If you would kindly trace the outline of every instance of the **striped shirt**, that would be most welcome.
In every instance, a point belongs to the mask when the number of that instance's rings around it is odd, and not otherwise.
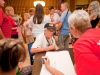
[[[0,27],[2,32],[5,37],[6,38],[10,38],[11,36],[12,28],[7,16],[6,16],[2,10],[1,8],[0,10]]]

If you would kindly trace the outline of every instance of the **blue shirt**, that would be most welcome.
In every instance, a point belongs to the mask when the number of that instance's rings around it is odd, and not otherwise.
[[[69,34],[69,25],[68,25],[68,18],[71,13],[69,10],[68,11],[66,10],[61,14],[60,22],[62,22],[62,26],[60,30],[60,33],[64,35],[68,35]],[[68,13],[67,13],[68,12]]]

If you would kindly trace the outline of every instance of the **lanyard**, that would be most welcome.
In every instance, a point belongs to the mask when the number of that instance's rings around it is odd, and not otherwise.
[[[48,46],[52,45],[51,44],[46,37],[45,37],[48,43]],[[53,45],[53,39],[51,37],[52,43]]]

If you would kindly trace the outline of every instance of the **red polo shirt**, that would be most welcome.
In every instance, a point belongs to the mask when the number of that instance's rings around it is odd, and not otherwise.
[[[18,26],[14,19],[12,17],[8,16],[8,18],[11,24],[12,28],[15,28]],[[11,34],[14,35],[18,35],[18,33],[17,29],[14,30],[13,29]]]
[[[4,38],[10,38],[11,36],[12,28],[10,23],[7,17],[2,10],[1,8],[0,10],[0,27],[4,36],[6,37]]]
[[[76,69],[77,75],[100,75],[100,29],[90,29],[88,30],[84,33],[83,34],[75,43],[74,46],[74,58],[75,56]]]

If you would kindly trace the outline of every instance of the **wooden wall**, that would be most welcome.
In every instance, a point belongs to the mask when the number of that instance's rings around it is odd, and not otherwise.
[[[33,4],[34,1],[37,1],[35,0],[5,0],[5,7],[8,6],[13,6],[14,9],[16,14],[23,16],[23,13],[29,12],[30,7],[31,8],[35,8]],[[58,0],[42,0],[45,1],[45,7],[44,8],[45,14],[48,14],[48,7],[50,6],[54,6],[57,10],[58,8]]]
[[[23,16],[23,13],[29,12],[30,7],[31,8],[35,8],[33,4],[34,1],[37,1],[35,0],[5,0],[5,7],[8,6],[13,6],[16,14]],[[45,14],[48,14],[48,8],[49,6],[53,6],[57,9],[60,9],[60,4],[63,2],[67,2],[69,5],[69,9],[73,12],[75,9],[77,4],[81,5],[81,4],[85,3],[86,4],[87,3],[88,5],[91,1],[95,1],[93,0],[42,0],[45,1],[45,5],[46,4],[44,8]],[[100,0],[96,0],[99,1],[100,3]]]

